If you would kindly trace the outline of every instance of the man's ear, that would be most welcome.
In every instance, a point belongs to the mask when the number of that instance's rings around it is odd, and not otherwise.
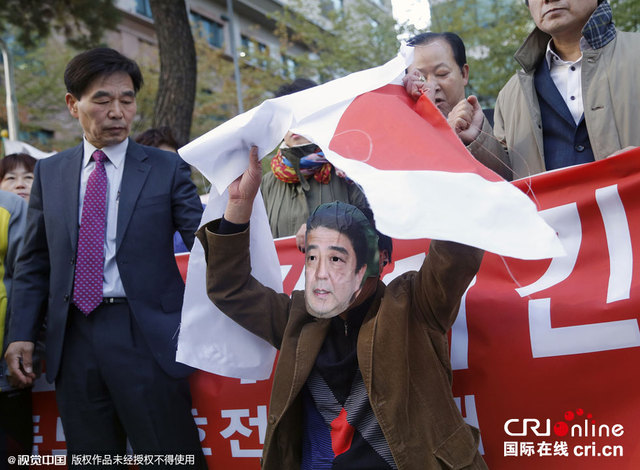
[[[70,93],[66,93],[65,98],[66,103],[69,111],[72,116],[77,119],[78,117],[78,100]]]
[[[462,71],[462,75],[464,82],[465,87],[468,83],[469,79],[469,65],[465,63],[461,70]]]

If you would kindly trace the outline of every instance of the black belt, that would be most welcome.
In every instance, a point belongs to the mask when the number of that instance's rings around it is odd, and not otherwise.
[[[101,302],[101,304],[118,304],[127,303],[127,298],[125,297],[104,297]]]

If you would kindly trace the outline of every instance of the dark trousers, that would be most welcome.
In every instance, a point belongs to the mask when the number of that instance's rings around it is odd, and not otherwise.
[[[177,455],[192,455],[196,463],[186,468],[207,468],[191,410],[191,399],[188,380],[172,378],[165,373],[154,359],[130,310],[127,303],[100,306],[87,317],[73,306],[70,310],[60,371],[56,379],[56,397],[66,439],[68,452],[67,461],[69,468],[83,468],[82,459],[90,455],[123,456],[126,452],[127,437],[135,454],[160,456]],[[162,460],[149,468],[159,468],[172,466],[161,464]],[[93,464],[89,468],[101,468]]]
[[[20,390],[12,390],[0,393],[0,470],[7,469],[19,468],[17,464],[12,465],[8,463],[8,456],[28,455],[31,454],[33,442],[32,399],[31,392],[31,388]]]

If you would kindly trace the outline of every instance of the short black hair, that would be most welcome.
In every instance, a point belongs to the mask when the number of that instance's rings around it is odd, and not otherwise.
[[[296,78],[293,82],[281,86],[277,89],[275,93],[275,97],[279,97],[287,95],[310,88],[317,86],[316,82],[310,79],[304,78]]]
[[[369,252],[369,245],[367,237],[367,230],[374,231],[364,214],[356,207],[339,201],[334,202],[321,205],[311,214],[307,221],[306,234],[319,227],[322,227],[340,232],[346,236],[350,241],[353,247],[356,257],[356,267],[355,272],[357,272],[367,263]]]
[[[393,244],[392,239],[388,236],[379,231],[376,227],[373,211],[368,207],[358,207],[374,229],[377,235],[378,239],[378,249],[380,252],[387,251],[388,261],[391,262],[393,249]]]
[[[34,157],[26,153],[15,153],[4,156],[6,157],[0,159],[0,181],[4,178],[5,174],[12,171],[21,166],[24,167],[27,172],[33,172],[37,161]]]
[[[140,144],[158,148],[163,144],[175,149],[179,149],[179,146],[173,135],[172,129],[168,126],[164,126],[156,128],[151,128],[138,135],[134,140]]]
[[[109,76],[118,72],[123,72],[129,75],[131,78],[134,90],[137,94],[143,83],[143,80],[141,72],[136,62],[130,59],[113,49],[101,47],[89,50],[76,55],[67,65],[64,74],[64,80],[67,91],[79,100],[96,77]]]
[[[376,232],[378,236],[378,248],[380,252],[387,251],[388,262],[390,263],[392,262],[393,244],[392,239],[388,236],[380,232],[376,228]]]
[[[454,59],[462,71],[464,66],[467,62],[465,45],[460,36],[452,32],[444,32],[440,33],[432,32],[426,32],[414,36],[407,41],[407,45],[413,47],[421,45],[426,45],[439,39],[445,40],[450,46],[453,53]]]

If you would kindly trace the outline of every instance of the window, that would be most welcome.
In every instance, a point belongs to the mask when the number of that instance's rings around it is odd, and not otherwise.
[[[246,58],[248,62],[254,65],[259,65],[263,67],[267,66],[266,56],[268,55],[268,46],[245,35],[241,35],[241,48],[240,57]]]
[[[194,12],[190,12],[190,18],[196,29],[196,33],[200,37],[204,37],[207,42],[211,45],[218,48],[222,48],[224,43],[223,36],[223,26],[219,23]]]
[[[297,65],[294,59],[286,55],[282,55],[281,60],[283,68],[283,76],[293,80],[296,78],[296,69]]]
[[[150,18],[152,18],[151,8],[150,7],[149,0],[136,0],[135,3],[135,12],[143,16]]]
[[[341,13],[343,6],[343,0],[321,0],[320,4],[320,8],[322,15],[327,15],[331,13]]]
[[[241,35],[241,46],[242,50],[240,54],[241,57],[246,57],[251,55],[255,52],[254,51],[253,43],[249,37],[244,35]]]

